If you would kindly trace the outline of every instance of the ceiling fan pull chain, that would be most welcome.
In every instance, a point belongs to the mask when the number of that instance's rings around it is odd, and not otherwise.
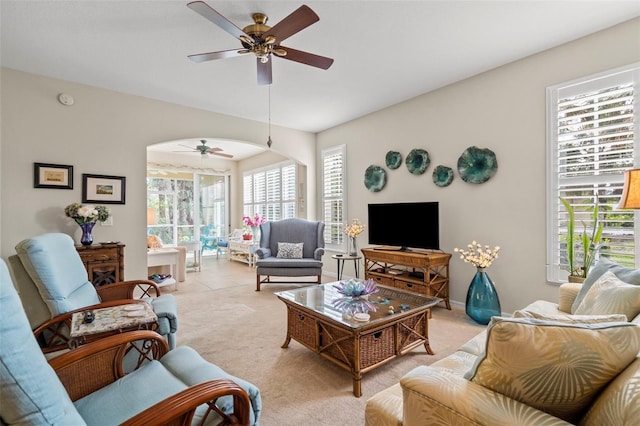
[[[270,137],[271,127],[271,90],[270,92],[271,85],[269,85],[268,88],[268,137],[267,144],[269,148],[270,148],[272,144],[271,135]]]

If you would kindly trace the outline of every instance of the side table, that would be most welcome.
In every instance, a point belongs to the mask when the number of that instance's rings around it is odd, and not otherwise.
[[[241,262],[246,263],[251,267],[256,267],[256,256],[255,252],[259,245],[258,243],[251,240],[238,240],[236,241],[229,241],[229,261],[233,260]]]
[[[194,260],[192,265],[187,265],[186,268],[193,268],[197,271],[201,271],[201,259],[202,245],[201,241],[183,241],[178,243],[178,245],[186,247],[187,252],[193,251],[194,255]]]
[[[73,348],[106,333],[113,332],[121,332],[142,329],[149,329],[154,330],[157,325],[157,317],[149,303],[144,302],[140,302],[97,309],[93,310],[94,316],[94,320],[90,323],[84,323],[83,312],[77,312],[72,315],[71,324],[69,346]]]
[[[338,280],[342,279],[344,264],[345,261],[350,260],[354,262],[354,267],[356,278],[359,278],[359,260],[363,257],[359,255],[354,256],[348,255],[341,255],[338,254],[330,256],[337,261],[337,268]]]
[[[175,278],[175,275],[179,261],[178,257],[179,253],[178,249],[164,248],[159,249],[149,249],[147,267],[169,265],[170,269],[171,278],[168,278],[161,282],[157,283],[158,287],[175,284],[175,289],[178,290],[178,282]]]

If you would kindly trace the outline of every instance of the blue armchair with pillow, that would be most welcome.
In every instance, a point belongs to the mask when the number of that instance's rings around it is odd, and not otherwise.
[[[316,283],[321,284],[322,266],[322,257],[324,253],[324,223],[295,218],[269,222],[260,225],[261,234],[260,247],[256,250],[257,260],[256,264],[257,268],[256,291],[260,291],[261,284],[276,283],[299,283],[302,281],[273,281],[270,276],[285,277],[295,277],[316,276]],[[263,280],[262,276],[266,276]]]
[[[74,312],[104,307],[115,304],[122,304],[128,300],[141,299],[150,303],[158,317],[158,333],[166,339],[171,350],[176,346],[176,334],[178,325],[177,312],[177,301],[172,294],[162,294],[154,282],[147,280],[132,280],[96,287],[88,280],[87,272],[70,236],[62,233],[47,233],[22,241],[16,245],[16,254],[8,257],[13,276],[32,328],[40,341],[44,353],[55,352],[66,347],[70,318]]]

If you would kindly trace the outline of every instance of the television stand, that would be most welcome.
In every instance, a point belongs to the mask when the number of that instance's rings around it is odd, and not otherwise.
[[[376,248],[366,248],[361,250],[364,256],[365,279],[371,278],[378,284],[394,287],[429,296],[442,298],[447,309],[451,310],[449,295],[449,262],[452,255],[448,253],[423,250],[403,251],[381,247]]]

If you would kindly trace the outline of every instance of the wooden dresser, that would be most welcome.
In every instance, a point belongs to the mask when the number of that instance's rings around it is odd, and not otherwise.
[[[447,309],[451,309],[449,298],[449,262],[451,257],[449,253],[420,250],[413,250],[408,252],[367,248],[361,250],[364,256],[365,274],[365,279],[372,279],[379,284],[406,290],[425,295],[442,298]]]
[[[97,244],[89,246],[75,246],[88,273],[89,279],[96,287],[111,284],[117,282],[124,281],[124,250],[125,244],[119,243],[111,244]]]

